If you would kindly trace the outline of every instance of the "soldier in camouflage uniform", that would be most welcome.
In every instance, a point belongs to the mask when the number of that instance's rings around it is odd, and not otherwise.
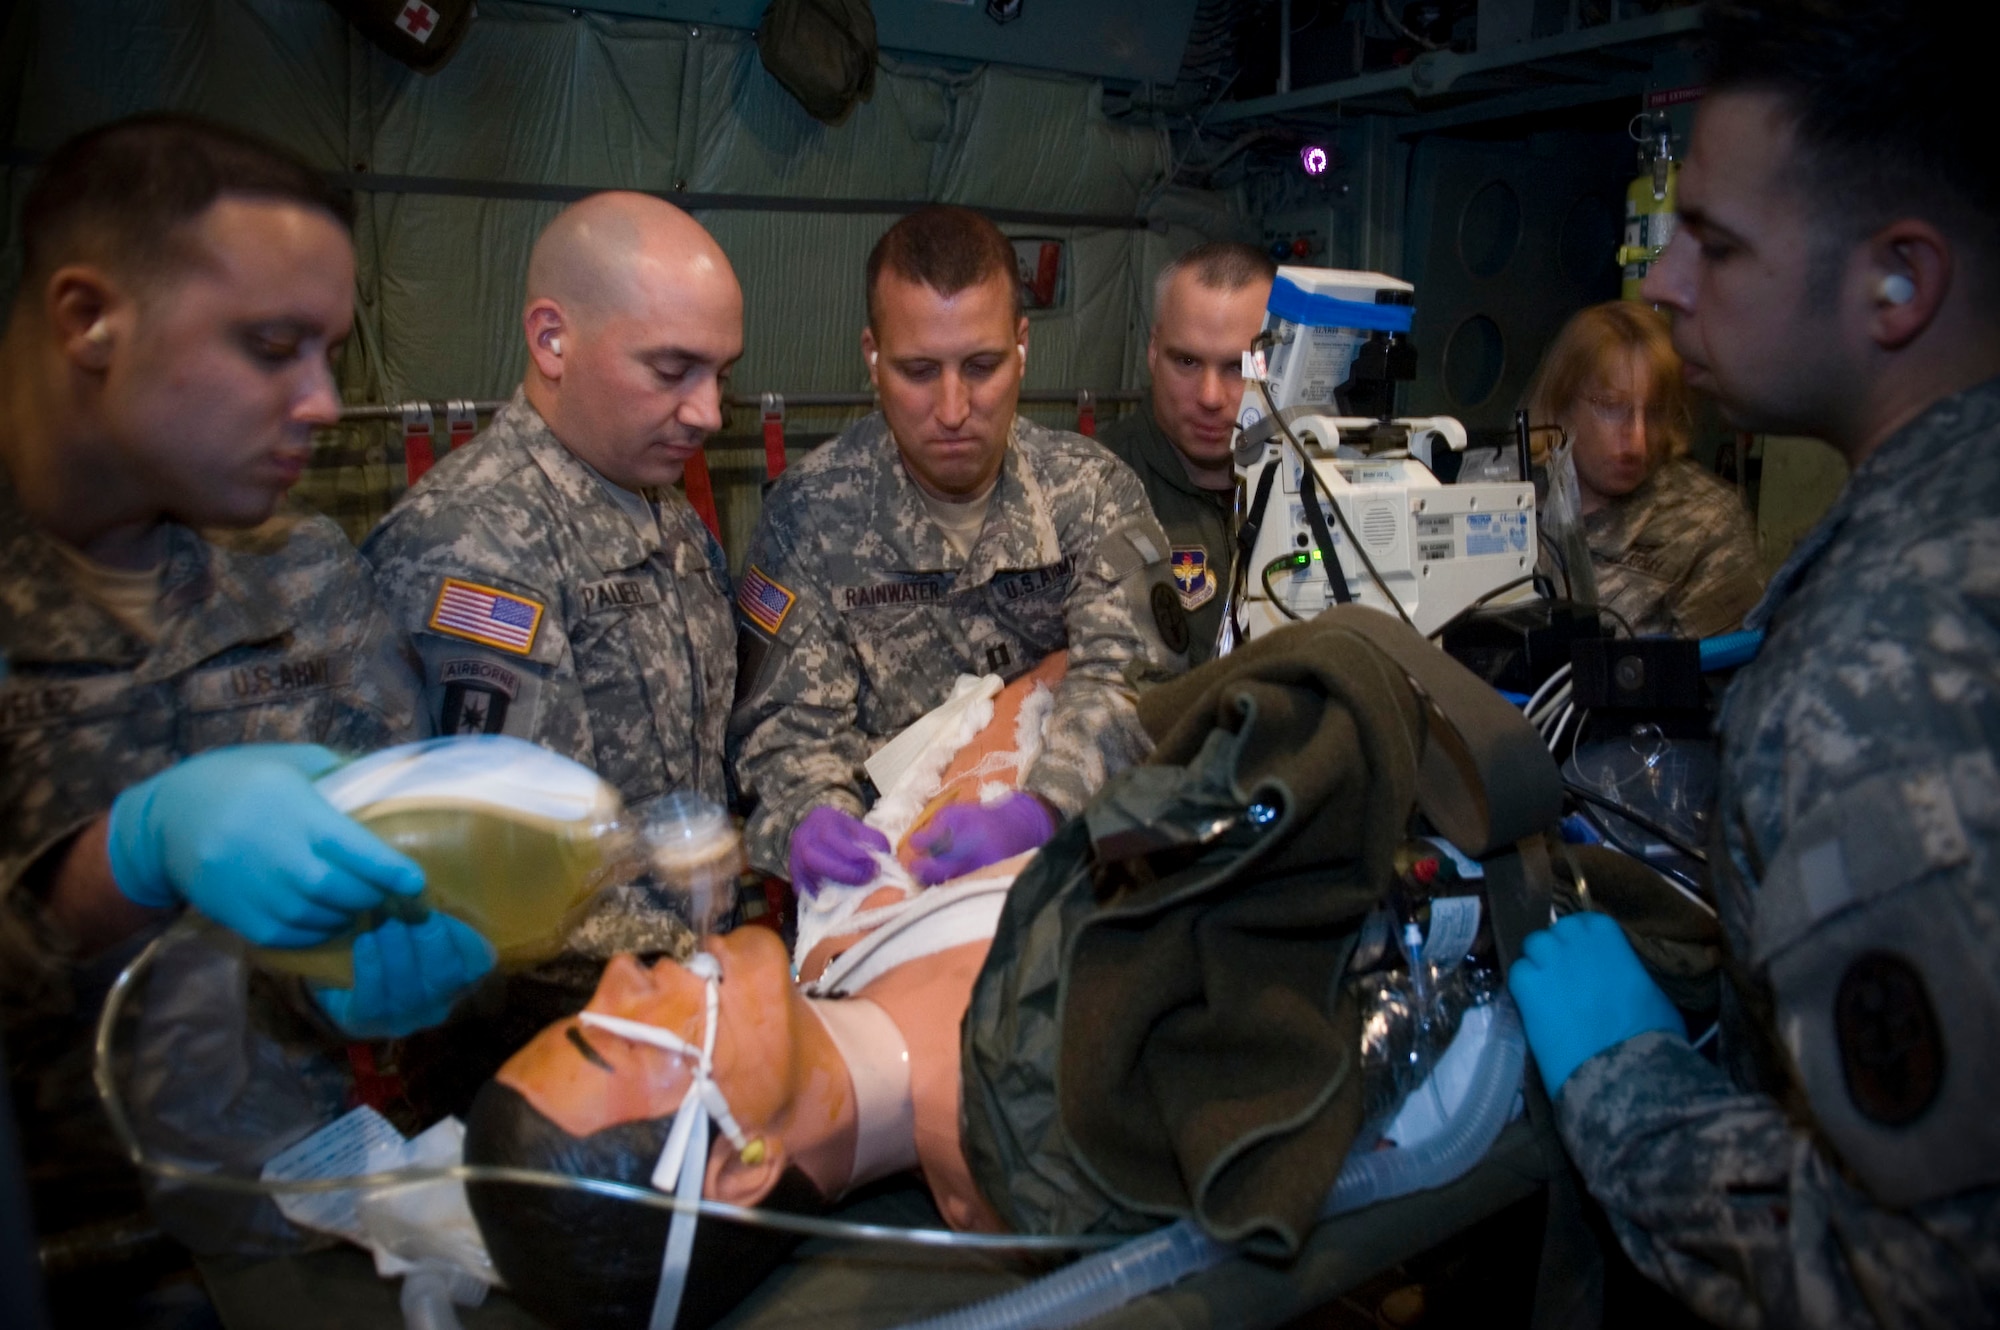
[[[525,384],[472,443],[441,463],[404,497],[363,545],[386,599],[423,659],[424,710],[442,733],[507,733],[529,740],[588,765],[616,788],[636,814],[675,791],[726,804],[724,734],[735,681],[735,636],[724,553],[675,485],[686,461],[721,424],[722,383],[742,347],[740,291],[724,255],[702,228],[679,209],[647,196],[615,193],[585,199],[554,219],[534,247],[524,317],[530,361]],[[675,949],[687,935],[636,886],[587,921],[570,946],[593,956]]]
[[[104,986],[137,945],[172,915],[155,907],[187,902],[263,941],[296,944],[341,932],[352,913],[318,911],[311,889],[277,881],[262,860],[296,851],[316,798],[295,771],[334,760],[319,749],[229,750],[227,745],[312,744],[351,754],[419,736],[414,664],[376,599],[369,574],[338,528],[322,517],[272,512],[309,453],[311,429],[334,422],[339,405],[326,360],[351,323],[352,253],[339,203],[310,168],[215,126],[165,116],[97,130],[56,150],[24,205],[25,275],[0,356],[8,391],[0,403],[0,1012],[41,1228],[54,1232],[137,1204],[136,1176],[110,1138],[90,1083],[90,1037]],[[108,815],[120,795],[171,780],[201,782],[222,758],[267,794],[268,824],[250,835],[218,833],[201,865],[170,867],[170,893],[143,893],[130,873],[145,814]],[[222,825],[183,805],[175,819],[190,835]],[[341,818],[358,844],[380,842]]]
[[[1647,278],[1645,295],[1676,311],[1675,345],[1738,428],[1820,435],[1849,457],[1853,477],[1832,510],[1792,555],[1748,621],[1768,634],[1759,658],[1735,679],[1721,715],[1723,769],[1711,870],[1730,955],[1717,1066],[1690,1047],[1678,1017],[1601,916],[1573,915],[1528,941],[1511,979],[1571,1154],[1637,1265],[1716,1323],[1734,1326],[1992,1325],[2000,1315],[2000,1138],[1992,1071],[2000,1051],[2000,622],[1993,596],[2000,509],[2000,202],[1975,113],[1979,70],[1941,5],[1772,6],[1710,11],[1718,61],[1679,182],[1682,228]]]
[[[1068,649],[1068,669],[1024,789],[1058,815],[1075,814],[1107,777],[1147,751],[1133,703],[1140,683],[1183,669],[1188,638],[1184,614],[1168,579],[1167,544],[1132,471],[1085,437],[1044,428],[1014,415],[1028,326],[1018,315],[1011,249],[986,220],[958,209],[924,209],[890,231],[870,262],[871,326],[863,341],[884,407],[794,467],[768,495],[739,592],[743,671],[732,725],[737,780],[756,801],[747,826],[748,853],[756,867],[787,877],[795,828],[817,807],[860,815],[872,798],[862,764],[885,741],[948,696],[957,674],[1018,675],[1055,650]],[[911,239],[957,262],[912,260]]]
[[[1666,461],[1629,494],[1614,498],[1584,516],[1583,525],[1596,583],[1598,604],[1619,614],[1635,635],[1667,634],[1698,639],[1737,630],[1763,590],[1756,540],[1746,511],[1733,489],[1691,461],[1683,458]]]
[[[1233,510],[1235,483],[1231,443],[1242,396],[1241,358],[1261,329],[1276,266],[1263,251],[1241,242],[1213,242],[1188,251],[1166,265],[1155,279],[1154,320],[1146,352],[1151,385],[1146,403],[1101,432],[1100,441],[1139,475],[1153,510],[1169,538],[1175,587],[1190,620],[1189,663],[1200,664],[1214,657],[1234,558]]]
[[[1542,444],[1559,432],[1568,442],[1590,572],[1588,579],[1562,561],[1576,545],[1575,534],[1562,532],[1545,504],[1544,519],[1553,540],[1542,552],[1542,571],[1561,578],[1567,594],[1613,612],[1634,635],[1666,634],[1698,638],[1734,631],[1763,591],[1756,539],[1736,492],[1686,458],[1693,413],[1685,373],[1673,346],[1668,323],[1657,311],[1633,302],[1611,301],[1585,308],[1569,319],[1542,357],[1523,404]]]

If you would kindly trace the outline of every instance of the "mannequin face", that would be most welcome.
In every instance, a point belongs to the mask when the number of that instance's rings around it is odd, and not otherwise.
[[[839,1055],[793,985],[783,943],[768,929],[752,927],[708,940],[707,948],[722,964],[714,1075],[746,1137],[765,1142],[762,1160],[744,1161],[720,1137],[709,1170],[707,1194],[738,1203],[752,1202],[775,1184],[787,1163],[797,1163],[829,1195],[838,1195],[851,1171],[854,1135],[853,1088]],[[677,1111],[693,1079],[689,1059],[569,1020],[552,1025],[508,1061],[496,1078],[565,1131],[580,1137],[626,1122],[669,1117]],[[628,955],[612,959],[587,1010],[666,1029],[699,1046],[703,1030],[706,984],[672,959],[645,966]]]
[[[1664,414],[1654,400],[1653,374],[1643,352],[1635,348],[1612,353],[1567,412],[1562,424],[1572,441],[1575,465],[1586,512],[1602,507],[1606,501],[1629,494],[1650,476],[1663,443]]]

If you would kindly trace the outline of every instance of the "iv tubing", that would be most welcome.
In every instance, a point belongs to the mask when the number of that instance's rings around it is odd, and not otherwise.
[[[1042,1236],[961,1233],[949,1230],[855,1223],[760,1208],[739,1206],[704,1198],[681,1198],[646,1186],[510,1166],[485,1165],[403,1168],[351,1177],[286,1181],[233,1177],[148,1154],[133,1129],[113,1077],[111,1052],[115,1027],[133,987],[169,934],[154,939],[119,975],[107,995],[95,1032],[93,1078],[115,1138],[132,1163],[144,1171],[179,1183],[242,1195],[312,1194],[361,1190],[391,1191],[439,1181],[498,1182],[579,1191],[627,1201],[670,1212],[691,1211],[710,1218],[815,1237],[903,1244],[932,1248],[1064,1252],[1114,1247],[1120,1239],[1104,1235]]]
[[[1019,1289],[906,1326],[903,1330],[1065,1330],[1206,1269],[1231,1254],[1231,1248],[1210,1238],[1189,1218],[1084,1259]],[[1435,1136],[1412,1147],[1350,1154],[1320,1215],[1323,1219],[1456,1180],[1477,1165],[1505,1128],[1525,1070],[1526,1039],[1515,1007],[1502,995],[1489,1004],[1491,1023],[1466,1095],[1452,1119]]]

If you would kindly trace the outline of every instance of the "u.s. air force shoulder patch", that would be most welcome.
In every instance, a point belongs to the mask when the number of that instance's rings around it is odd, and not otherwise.
[[[1216,583],[1205,546],[1173,546],[1171,553],[1171,570],[1178,595],[1185,609],[1194,610],[1206,603],[1215,595]]]

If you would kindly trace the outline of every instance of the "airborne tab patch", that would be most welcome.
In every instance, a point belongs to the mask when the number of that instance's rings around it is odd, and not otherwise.
[[[778,634],[796,598],[794,593],[771,578],[755,565],[747,569],[739,585],[737,597],[738,607],[753,626],[774,637]]]
[[[445,735],[504,733],[509,708],[521,689],[521,676],[497,661],[489,659],[455,659],[444,663],[438,673],[438,681],[443,689],[438,733]]]
[[[494,588],[448,577],[443,582],[427,626],[434,631],[525,656],[531,652],[544,610],[543,603]]]

